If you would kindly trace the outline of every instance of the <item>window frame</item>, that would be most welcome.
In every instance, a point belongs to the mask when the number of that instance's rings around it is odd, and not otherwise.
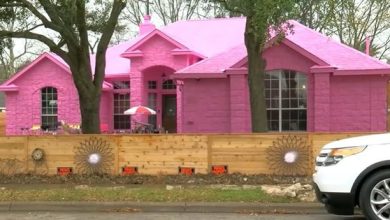
[[[174,80],[170,79],[166,79],[168,80],[163,80],[162,83],[162,89],[165,90],[174,90],[176,89],[176,85]]]
[[[307,95],[308,91],[307,87],[308,79],[307,74],[298,71],[292,70],[281,69],[279,70],[266,71],[265,84],[265,93],[267,117],[267,122],[269,130],[272,131],[282,132],[289,131],[307,131],[307,103],[308,99]],[[272,117],[272,112],[278,112],[278,130],[271,130],[271,124],[273,120],[269,120],[274,117]],[[277,98],[274,98],[273,94],[276,94],[271,91],[277,91],[272,86],[272,81],[277,81],[271,79],[271,74],[276,75],[277,72],[278,86],[277,90],[278,92]],[[297,129],[287,129],[283,128],[283,122],[287,122],[296,122]],[[296,87],[292,89],[288,84],[292,84],[289,80],[292,73],[295,73],[294,81],[296,81]],[[296,111],[297,119],[291,119],[292,111]],[[291,92],[296,89],[296,98],[291,98]],[[288,111],[289,119],[284,119],[283,113]],[[301,113],[306,116],[304,119],[299,118]],[[296,106],[292,106],[292,101],[296,101]],[[304,129],[301,128],[301,123],[305,123]],[[287,99],[283,93],[288,93]],[[277,100],[277,102],[272,102],[272,100]],[[286,107],[286,103],[288,103],[288,107]],[[298,95],[303,95],[302,98]],[[286,77],[287,74],[289,78]]]
[[[40,115],[41,121],[41,129],[44,130],[53,131],[57,130],[58,126],[58,89],[54,87],[50,86],[48,86],[40,89],[41,101]],[[56,101],[54,105],[51,104],[52,101]]]
[[[114,93],[113,96],[113,126],[114,130],[131,130],[131,119],[130,115],[128,115],[124,114],[124,111],[130,108],[130,94],[131,93],[128,92],[124,93]],[[118,123],[118,117],[123,119],[120,119]],[[119,122],[123,122],[121,121],[125,121],[125,123],[119,123]],[[120,97],[119,99],[115,98],[119,96]],[[128,96],[129,97],[124,97],[124,96]]]

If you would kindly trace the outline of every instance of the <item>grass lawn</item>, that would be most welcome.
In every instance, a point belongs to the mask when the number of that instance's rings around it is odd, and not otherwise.
[[[8,187],[0,189],[0,201],[114,201],[155,202],[259,202],[268,203],[293,202],[298,201],[290,198],[271,196],[265,193],[260,189],[217,189],[205,186],[188,187],[179,189],[168,190],[163,186],[157,186],[123,187],[87,187],[84,189],[77,189],[74,187],[31,187]]]

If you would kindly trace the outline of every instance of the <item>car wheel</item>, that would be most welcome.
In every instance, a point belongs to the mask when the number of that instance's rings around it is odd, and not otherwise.
[[[378,220],[390,219],[390,170],[385,170],[378,172],[371,176],[364,182],[360,192],[359,199],[359,204],[363,212],[367,219]]]

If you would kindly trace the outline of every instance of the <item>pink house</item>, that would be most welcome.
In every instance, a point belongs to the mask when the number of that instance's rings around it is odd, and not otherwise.
[[[247,82],[246,55],[243,36],[245,25],[245,18],[218,19],[190,21],[180,21],[158,29],[150,21],[146,15],[144,23],[140,25],[140,34],[134,39],[109,48],[107,52],[107,66],[101,104],[101,127],[109,131],[130,129],[135,120],[166,128],[169,132],[190,133],[194,132],[217,133],[231,133],[250,132],[250,115]],[[390,73],[390,66],[345,45],[341,44],[294,21],[290,21],[294,26],[294,33],[289,35],[281,42],[277,44],[269,43],[263,56],[267,61],[266,94],[269,130],[277,131],[385,131],[387,122],[387,84]],[[9,135],[23,134],[25,130],[38,126],[55,129],[57,121],[63,120],[71,124],[80,124],[79,104],[77,94],[68,66],[58,57],[50,53],[44,53],[27,67],[0,86],[0,91],[4,91],[6,95],[7,120],[6,131]],[[158,113],[154,116],[131,116],[123,114],[125,110],[136,105],[149,106]]]

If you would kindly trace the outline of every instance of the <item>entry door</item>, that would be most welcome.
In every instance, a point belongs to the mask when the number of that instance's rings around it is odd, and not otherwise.
[[[176,95],[163,95],[162,98],[162,125],[168,133],[176,133],[177,129],[176,120],[176,115],[177,115],[176,111],[177,107],[176,102]]]

